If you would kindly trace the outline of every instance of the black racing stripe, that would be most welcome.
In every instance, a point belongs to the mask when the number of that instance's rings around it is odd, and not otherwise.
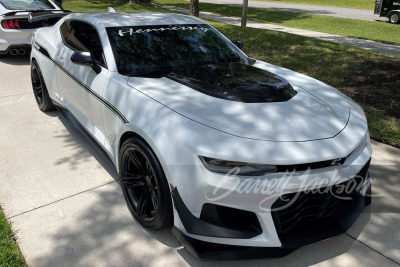
[[[58,67],[62,70],[71,78],[82,87],[89,93],[102,103],[120,118],[123,123],[127,123],[129,122],[121,112],[105,99],[98,94],[68,71],[66,69],[53,59],[51,57],[47,50],[36,42],[33,45],[36,50],[42,54],[50,60]]]
[[[53,61],[47,50],[44,47],[40,46],[36,41],[33,45],[35,49],[44,55],[44,56]]]

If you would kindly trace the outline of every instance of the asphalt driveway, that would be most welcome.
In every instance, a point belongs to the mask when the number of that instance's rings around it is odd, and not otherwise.
[[[45,113],[39,111],[34,100],[30,83],[29,58],[0,59],[0,202],[7,216],[13,223],[13,229],[17,231],[18,243],[29,266],[188,266],[212,265],[225,266],[241,266],[247,264],[258,266],[306,266],[316,264],[322,266],[344,265],[349,266],[397,266],[400,262],[400,220],[398,200],[400,193],[400,150],[375,142],[373,146],[375,150],[371,169],[374,193],[381,196],[373,199],[372,213],[364,213],[346,234],[302,248],[284,258],[233,262],[201,262],[184,249],[172,235],[170,229],[157,232],[144,229],[136,223],[129,213],[117,181],[117,173],[102,154],[96,149],[56,111]]]

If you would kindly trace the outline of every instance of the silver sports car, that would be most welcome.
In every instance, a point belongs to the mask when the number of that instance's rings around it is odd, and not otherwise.
[[[38,29],[32,38],[31,70],[34,95],[40,109],[45,111],[57,108],[86,131],[108,155],[119,173],[122,190],[131,214],[141,225],[154,229],[173,226],[173,232],[190,251],[204,259],[267,257],[283,256],[297,248],[345,232],[370,202],[368,169],[372,151],[365,114],[359,105],[333,88],[313,78],[249,57],[241,51],[241,43],[230,41],[210,25],[199,19],[177,14],[140,12],[136,13],[92,13],[67,15],[51,27]]]

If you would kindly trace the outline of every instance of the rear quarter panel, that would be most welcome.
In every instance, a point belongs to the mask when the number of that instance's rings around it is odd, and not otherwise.
[[[58,42],[56,26],[58,23],[51,27],[37,29],[34,33],[32,40],[32,49],[31,60],[35,59],[38,63],[45,81],[46,86],[48,90],[50,97],[54,100],[58,100],[56,89],[53,85],[53,81],[54,73],[56,66],[52,60],[55,56]],[[38,50],[38,45],[44,48],[49,53],[51,60],[47,57]]]

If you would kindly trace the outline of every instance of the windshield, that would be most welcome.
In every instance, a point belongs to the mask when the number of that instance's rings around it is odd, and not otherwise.
[[[135,75],[145,73],[161,71],[172,71],[176,69],[188,68],[190,67],[223,62],[246,62],[245,56],[233,45],[228,42],[215,30],[211,26],[203,24],[193,24],[189,25],[173,25],[151,26],[119,27],[106,28],[109,37],[118,68],[118,72],[124,75]]]
[[[0,4],[2,4],[6,9],[11,10],[30,10],[28,11],[35,10],[55,9],[53,5],[47,0],[17,0],[19,1],[11,0],[0,0]]]

